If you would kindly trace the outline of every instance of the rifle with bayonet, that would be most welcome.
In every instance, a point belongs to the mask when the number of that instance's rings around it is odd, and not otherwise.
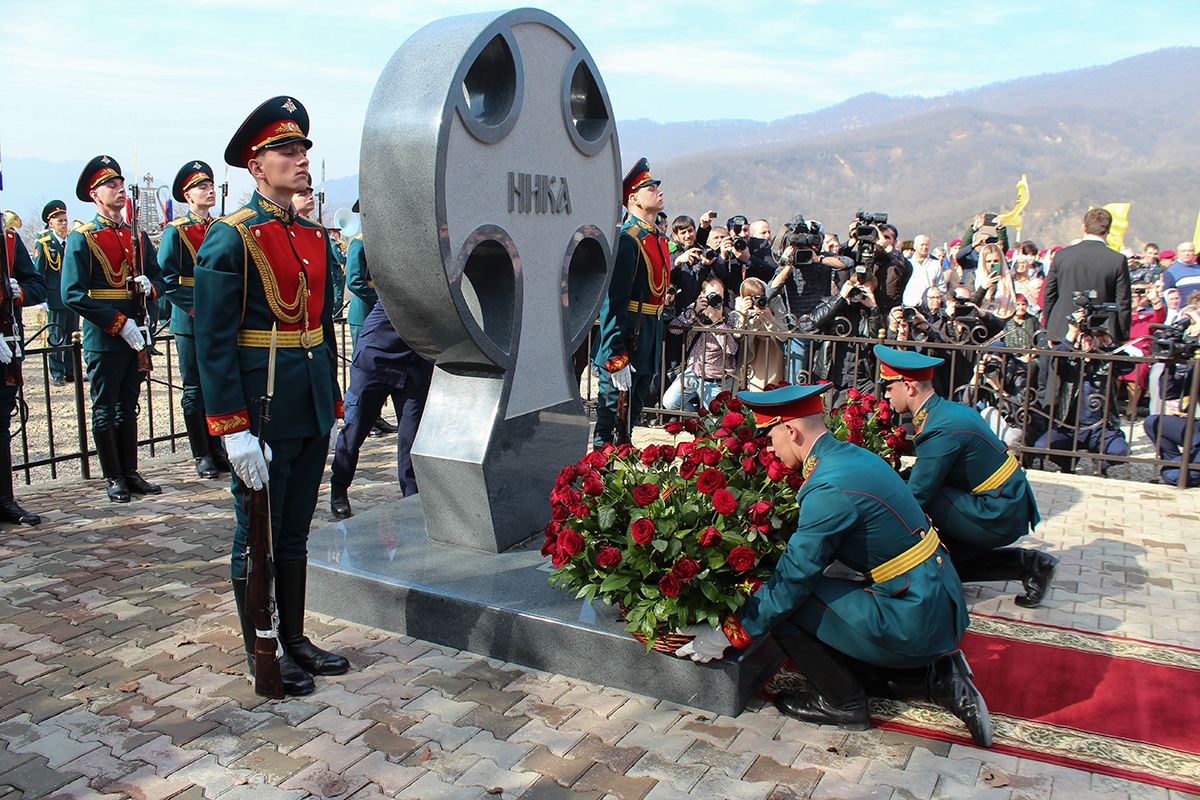
[[[275,595],[275,581],[276,573],[273,555],[269,490],[269,478],[261,490],[255,490],[239,478],[249,525],[247,563],[247,614],[256,631],[255,650],[255,693],[260,696],[278,699],[285,696],[280,661],[282,649],[278,636],[278,619]],[[270,419],[276,367],[277,328],[273,324],[270,345],[266,393],[256,401],[259,406],[258,439],[265,452],[265,436]]]
[[[135,279],[143,274],[143,263],[144,251],[138,209],[139,211],[140,188],[136,182],[130,184],[130,201],[127,207],[131,232],[131,243],[129,252],[130,264],[130,274],[126,277],[125,287],[133,307],[131,318],[143,336],[144,346],[137,354],[139,372],[152,372],[151,348],[153,343],[149,327],[149,303],[151,299]]]
[[[324,226],[323,211],[323,206],[325,199],[326,178],[325,167],[325,160],[322,158],[321,167],[321,179],[320,188],[317,194],[317,223]]]
[[[226,165],[224,180],[220,185],[221,196],[220,209],[220,215],[221,217],[225,216],[226,210],[226,199],[228,195],[229,187],[229,169]]]

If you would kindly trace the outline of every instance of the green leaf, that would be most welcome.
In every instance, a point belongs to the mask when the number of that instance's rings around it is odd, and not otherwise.
[[[659,552],[663,552],[667,549],[668,545],[667,541],[661,538],[655,538],[651,543],[652,547]]]
[[[598,525],[601,530],[606,530],[613,527],[616,520],[616,512],[614,508],[610,506],[601,506],[598,510]]]
[[[602,582],[599,587],[599,593],[606,594],[621,589],[628,585],[632,579],[632,575],[625,575],[614,573],[607,576]]]

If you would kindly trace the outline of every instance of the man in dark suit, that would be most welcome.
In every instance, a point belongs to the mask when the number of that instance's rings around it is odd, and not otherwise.
[[[1044,285],[1044,327],[1055,340],[1063,340],[1067,335],[1069,319],[1078,309],[1073,299],[1074,293],[1095,290],[1097,303],[1115,303],[1118,310],[1110,322],[1113,341],[1118,344],[1127,340],[1131,323],[1131,282],[1127,258],[1106,245],[1105,240],[1112,223],[1111,213],[1103,209],[1096,208],[1088,211],[1084,218],[1084,237],[1081,242],[1057,252]]]

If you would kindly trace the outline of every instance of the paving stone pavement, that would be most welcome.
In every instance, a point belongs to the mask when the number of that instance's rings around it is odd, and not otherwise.
[[[0,526],[0,798],[136,798],[150,800],[352,798],[645,799],[930,798],[1183,798],[1189,795],[1001,754],[877,730],[854,734],[800,724],[757,702],[733,719],[480,657],[327,617],[309,616],[310,633],[352,660],[350,674],[318,680],[314,695],[277,702],[258,698],[247,678],[227,572],[233,515],[226,482],[198,480],[188,458],[176,453],[143,460],[144,474],[164,485],[164,494],[120,506],[107,504],[101,481],[60,480],[18,489],[21,503],[43,515],[39,528]],[[969,586],[967,597],[976,611],[1200,648],[1200,546],[1196,542],[1200,493],[1078,476],[1034,474],[1044,521],[1031,541],[1061,555],[1059,578],[1044,609],[1020,610],[1002,585]],[[358,513],[395,497],[394,438],[368,440],[349,499]],[[319,501],[314,527],[329,523],[327,488]]]

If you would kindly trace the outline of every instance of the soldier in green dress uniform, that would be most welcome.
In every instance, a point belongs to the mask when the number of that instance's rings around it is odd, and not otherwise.
[[[4,243],[9,271],[9,285],[0,288],[12,302],[13,320],[12,341],[0,336],[0,371],[11,368],[19,374],[23,353],[22,307],[43,303],[47,298],[47,289],[42,273],[37,270],[27,250],[14,231],[4,231]],[[3,419],[0,423],[0,521],[21,524],[37,525],[41,521],[38,515],[24,510],[15,500],[13,483],[11,449],[11,419],[16,406],[19,387],[0,377],[0,413]],[[11,367],[15,360],[18,366]]]
[[[661,315],[670,282],[671,261],[666,237],[662,236],[654,220],[665,204],[659,180],[652,178],[647,159],[641,158],[623,179],[623,200],[628,216],[621,228],[612,278],[599,317],[599,331],[592,360],[599,368],[597,417],[593,438],[595,448],[613,441],[619,392],[628,392],[630,427],[640,418],[645,398],[657,373],[663,334]]]
[[[51,347],[70,345],[72,334],[79,330],[79,316],[64,303],[61,292],[61,270],[68,229],[66,206],[62,200],[52,200],[44,206],[41,216],[47,227],[37,238],[35,266],[45,279],[48,329],[48,342]],[[50,353],[48,358],[52,385],[61,386],[74,382],[74,363],[69,351],[58,351]]]
[[[805,479],[798,493],[800,527],[792,536],[772,578],[718,629],[706,624],[687,629],[696,637],[677,652],[702,662],[721,657],[728,646],[744,647],[768,631],[814,686],[815,692],[781,692],[774,702],[783,713],[803,721],[860,730],[868,726],[869,714],[864,686],[914,687],[961,718],[979,746],[991,746],[991,727],[985,703],[973,685],[958,643],[968,624],[968,612],[960,581],[936,534],[899,476],[876,454],[837,440],[825,428],[821,395],[831,384],[811,386],[790,386],[766,392],[743,392],[737,396],[754,412],[758,428],[769,432],[772,450],[789,468],[801,470]],[[835,560],[866,576],[862,581],[824,575]]]
[[[1040,520],[1037,503],[1022,467],[975,409],[937,396],[932,383],[934,370],[944,359],[878,345],[873,349],[880,362],[887,398],[897,412],[913,414],[915,461],[907,480],[909,489],[930,518],[948,548],[962,582],[1022,580],[1026,594],[1016,596],[1015,603],[1026,608],[1039,606],[1055,574],[1058,558],[1033,549],[1006,547],[1027,534]]]
[[[171,221],[163,230],[158,255],[166,286],[166,294],[173,307],[170,324],[174,336],[183,387],[181,401],[183,416],[196,469],[199,477],[213,479],[230,470],[220,437],[208,431],[198,369],[193,318],[194,270],[198,251],[214,219],[211,212],[216,203],[216,187],[212,169],[206,162],[195,160],[181,166],[171,187],[174,200],[188,205],[188,215]]]
[[[248,205],[212,223],[200,249],[195,269],[194,326],[208,431],[223,435],[230,462],[238,479],[255,490],[269,484],[280,635],[285,654],[282,665],[285,691],[294,696],[313,692],[312,675],[336,675],[348,671],[348,660],[315,647],[303,634],[308,533],[324,471],[335,419],[342,416],[342,403],[336,379],[332,313],[332,250],[324,228],[296,214],[290,199],[309,177],[309,117],[302,104],[283,95],[266,101],[243,122],[225,150],[226,163],[249,170],[257,185]],[[243,484],[233,480],[237,524],[232,551],[233,585],[251,668],[256,633],[246,611],[246,559],[249,526]],[[273,325],[278,327],[274,392],[270,422],[261,429],[257,401],[266,394]]]
[[[352,344],[356,343],[364,320],[373,308],[378,298],[365,256],[362,234],[360,232],[350,240],[347,250],[345,276],[346,288],[351,294],[347,315],[347,321],[351,330]],[[359,213],[360,205],[357,199],[352,209],[355,213]]]
[[[96,218],[69,234],[63,259],[61,291],[63,302],[83,318],[83,347],[90,382],[93,434],[109,500],[120,503],[130,502],[131,494],[159,494],[162,488],[143,479],[137,470],[138,425],[137,416],[139,393],[146,374],[139,370],[138,353],[151,344],[148,333],[133,321],[135,290],[143,293],[149,303],[162,296],[165,290],[153,245],[144,231],[141,236],[139,274],[135,275],[131,227],[120,219],[126,204],[126,189],[118,162],[104,154],[94,158],[84,167],[76,186],[78,199],[96,204]]]

